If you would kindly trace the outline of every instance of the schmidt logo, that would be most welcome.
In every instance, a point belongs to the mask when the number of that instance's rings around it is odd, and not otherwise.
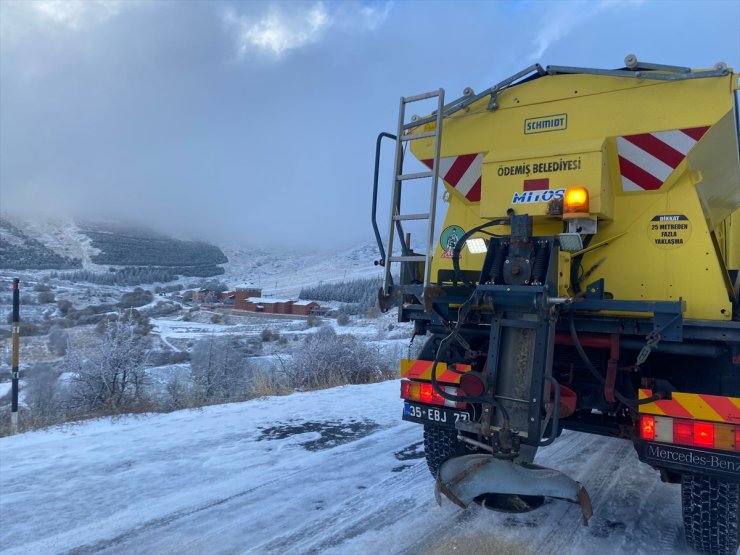
[[[524,134],[530,134],[554,131],[558,131],[567,129],[567,114],[558,114],[556,115],[552,115],[526,119],[524,122]]]

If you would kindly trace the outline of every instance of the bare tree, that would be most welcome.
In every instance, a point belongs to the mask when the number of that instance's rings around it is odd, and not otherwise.
[[[90,412],[119,413],[135,409],[145,401],[145,367],[147,359],[147,352],[143,339],[136,332],[136,323],[130,318],[120,318],[107,322],[102,343],[98,351],[89,356],[84,356],[79,349],[69,350],[67,357],[67,368],[72,374],[69,385],[69,399],[70,407],[77,412]]]
[[[26,374],[25,403],[27,407],[27,412],[24,419],[30,428],[42,427],[64,421],[66,416],[63,400],[60,389],[57,385],[59,373],[52,365],[45,363],[35,365]]]
[[[48,349],[54,354],[58,356],[64,356],[67,350],[69,339],[67,331],[60,326],[55,325],[50,328],[48,336]]]
[[[194,345],[191,356],[192,379],[196,395],[199,401],[205,403],[211,403],[242,399],[246,397],[247,386],[251,378],[251,370],[247,359],[252,349],[248,343],[237,338],[229,337],[217,337],[212,335],[209,339],[199,341]]]

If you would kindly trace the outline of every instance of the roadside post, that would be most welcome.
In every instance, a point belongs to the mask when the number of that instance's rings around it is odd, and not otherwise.
[[[20,321],[19,312],[19,279],[15,278],[13,282],[13,301],[12,324],[12,368],[11,366],[12,378],[11,425],[11,434],[16,434],[18,430],[18,408],[19,386],[19,341],[20,329],[19,325]]]

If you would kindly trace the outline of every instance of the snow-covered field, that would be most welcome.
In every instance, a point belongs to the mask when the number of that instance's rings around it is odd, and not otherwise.
[[[690,553],[682,538],[678,487],[661,483],[654,471],[638,462],[630,442],[569,432],[538,454],[537,462],[566,471],[585,485],[593,499],[594,515],[588,527],[581,526],[579,507],[555,500],[528,514],[499,514],[475,506],[463,511],[446,501],[438,508],[433,499],[433,484],[424,460],[420,426],[402,422],[397,380],[365,386],[352,386],[173,413],[100,420],[0,439],[0,552],[7,554],[100,553],[193,554],[236,553],[334,553],[341,554],[396,553],[433,554],[464,553],[631,554]]]

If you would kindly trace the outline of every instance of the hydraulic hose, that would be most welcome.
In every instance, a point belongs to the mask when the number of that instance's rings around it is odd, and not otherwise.
[[[443,351],[446,346],[455,339],[455,336],[458,331],[461,324],[462,320],[458,318],[458,323],[446,337],[442,339],[435,355],[431,371],[431,380],[432,386],[435,392],[445,399],[450,401],[471,403],[490,404],[500,410],[507,427],[510,420],[508,413],[501,403],[493,397],[486,396],[484,397],[475,397],[455,395],[446,392],[439,384],[436,371]],[[475,296],[474,292],[465,302],[459,311],[462,311],[465,306],[470,304]]]
[[[581,268],[581,264],[584,254],[577,255],[579,256],[574,257],[571,263],[570,276],[571,285],[574,295],[577,295],[581,292],[579,272]],[[584,249],[588,247],[593,238],[593,235],[587,235],[583,245]]]
[[[475,233],[492,226],[497,225],[506,225],[510,223],[509,218],[502,218],[498,219],[492,220],[473,228],[464,234],[458,241],[453,250],[452,263],[453,261],[454,276],[455,280],[461,279],[459,261],[460,252],[469,237]],[[474,285],[466,278],[462,275],[462,279],[469,287]]]
[[[583,362],[593,376],[602,386],[606,385],[605,379],[598,371],[588,357],[581,344],[576,331],[574,319],[574,311],[571,309],[569,317],[570,332],[571,338],[576,349]],[[619,392],[615,390],[614,393],[615,397],[627,407],[634,412],[638,412],[637,406],[660,400],[664,396],[657,394],[645,399],[635,401],[626,398]]]

